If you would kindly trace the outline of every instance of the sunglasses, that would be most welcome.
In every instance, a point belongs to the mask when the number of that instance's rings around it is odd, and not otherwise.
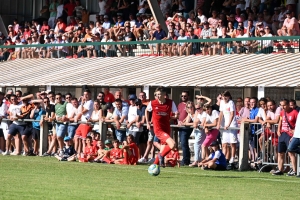
[[[49,103],[49,101],[44,101],[44,103]]]
[[[181,98],[186,98],[187,96],[182,95]]]
[[[193,108],[194,107],[190,106],[188,107],[186,108],[189,109]]]
[[[70,97],[66,97],[66,99],[70,99]]]
[[[57,97],[59,98],[55,98],[57,99],[61,99],[61,97]]]
[[[195,108],[196,110],[200,110],[202,108]]]

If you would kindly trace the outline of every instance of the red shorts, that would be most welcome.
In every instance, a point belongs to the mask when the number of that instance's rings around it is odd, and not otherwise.
[[[136,164],[138,160],[135,156],[131,155],[131,157],[130,155],[127,161],[127,163],[126,162],[124,159],[125,159],[124,157],[123,160],[119,163],[124,164],[126,164],[128,163],[128,165],[132,165]]]
[[[270,136],[272,140],[272,145],[275,146],[279,145],[278,144],[278,135],[274,132],[272,132],[269,128],[265,128],[264,133],[265,137],[265,141],[266,139],[267,141]]]
[[[160,132],[156,133],[155,131],[155,136],[160,140],[160,144],[165,145],[166,143],[167,145],[166,140],[170,138],[170,137],[169,133],[164,132]]]
[[[77,137],[81,138],[85,140],[87,136],[87,135],[92,129],[89,125],[85,124],[80,124],[77,129],[76,132],[75,137]]]
[[[171,167],[175,167],[177,163],[177,161],[173,160],[169,160],[168,162],[167,160],[167,165],[169,165]]]

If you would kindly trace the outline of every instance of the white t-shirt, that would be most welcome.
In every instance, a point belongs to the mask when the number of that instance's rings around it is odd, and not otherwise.
[[[274,46],[273,45],[273,41],[271,40],[263,40],[263,46],[270,47]],[[266,34],[261,37],[272,37],[272,34]]]
[[[250,37],[246,34],[242,35],[244,36],[240,35],[236,36],[236,38],[246,38]],[[241,41],[243,45],[246,45],[247,43],[247,41]]]
[[[11,104],[9,107],[9,111],[11,115],[9,116],[16,117],[16,115],[20,115],[21,114],[21,110],[22,104],[17,105]],[[27,123],[18,121],[13,121],[14,124],[19,125],[24,125]]]
[[[226,104],[224,100],[221,100],[220,107],[219,111],[224,113],[223,114],[222,125],[224,126],[228,125],[230,118],[230,113],[233,112],[233,119],[230,125],[230,127],[237,127],[238,125],[238,123],[237,123],[235,115],[236,115],[236,111],[234,103],[232,100],[229,100],[228,104],[227,102]]]
[[[259,108],[259,110],[257,114],[257,118],[258,117],[263,119],[264,122],[266,119],[266,114],[263,108]]]
[[[208,117],[207,116],[206,112],[201,112],[203,113],[198,113],[197,118],[197,120],[198,118],[200,122],[198,123],[202,123],[204,118]]]
[[[109,49],[108,48],[109,45],[103,45],[105,49],[111,50],[115,51],[116,49],[115,50],[115,45],[111,45]],[[115,42],[111,39],[109,39],[106,41],[104,37],[101,41],[102,42]]]
[[[132,104],[129,108],[128,115],[128,122],[130,122],[135,121],[138,115],[137,112],[137,108],[136,106],[132,106]],[[131,126],[128,130],[130,131],[141,132],[143,131],[143,127],[137,128],[137,127],[133,125],[134,126]]]
[[[211,115],[208,115],[207,113],[206,118],[206,123],[208,124],[212,124],[215,120],[216,119],[220,118],[219,117],[219,112],[215,110],[212,110],[212,111]]]
[[[275,112],[275,113],[269,110],[267,112],[267,117],[270,117],[272,121],[273,120],[278,116],[279,116],[282,109],[281,107],[277,107],[276,111]]]
[[[101,2],[99,0],[99,8],[100,10],[99,15],[105,15],[106,11],[105,9],[106,3],[106,1],[104,0]]]
[[[81,121],[88,121],[86,120],[90,119],[91,116],[93,111],[93,104],[94,104],[92,100],[90,100],[86,102],[85,103],[83,106],[84,108],[88,110],[86,113],[82,114],[81,119]]]
[[[68,103],[66,107],[67,114],[68,118],[72,118],[74,115],[73,108],[74,108],[72,104],[70,103]]]
[[[205,23],[203,22],[207,21],[207,19],[205,15],[201,15],[201,16],[198,15],[197,17],[202,21],[199,23]]]

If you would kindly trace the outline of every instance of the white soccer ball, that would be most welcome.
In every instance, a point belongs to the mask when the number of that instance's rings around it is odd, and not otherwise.
[[[156,176],[160,174],[160,166],[156,164],[151,164],[153,165],[150,165],[148,169],[148,173],[153,176]]]

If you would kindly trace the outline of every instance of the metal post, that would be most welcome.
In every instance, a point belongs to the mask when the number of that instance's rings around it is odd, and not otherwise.
[[[297,154],[297,176],[300,176],[300,154]]]
[[[240,128],[240,135],[239,160],[239,169],[240,171],[244,171],[249,169],[248,157],[249,141],[249,135],[250,127],[249,123],[242,122]]]
[[[105,123],[102,122],[104,121],[99,120],[99,129],[101,136],[101,140],[104,141],[106,140],[107,136],[107,124]]]
[[[47,121],[43,121],[43,123],[41,127],[40,128],[40,141],[39,152],[39,156],[42,156],[44,152],[48,151],[47,150],[48,138],[48,123]],[[43,118],[46,116],[44,115],[41,117]]]

